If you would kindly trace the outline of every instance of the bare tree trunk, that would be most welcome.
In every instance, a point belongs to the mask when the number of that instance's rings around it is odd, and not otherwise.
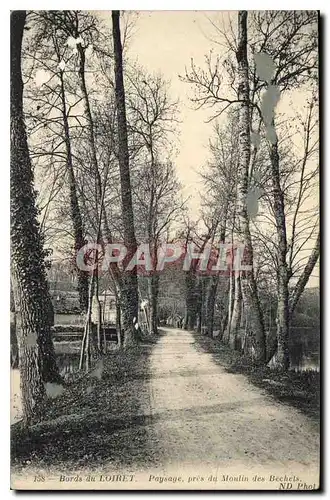
[[[212,336],[214,327],[214,319],[215,305],[220,275],[218,272],[217,275],[210,278],[209,286],[207,292],[206,303],[207,317],[206,322],[208,335]],[[227,223],[228,209],[228,198],[225,202],[223,219],[221,223],[220,232],[220,242],[221,244],[225,243]]]
[[[286,225],[284,205],[284,197],[280,182],[278,144],[277,142],[271,145],[271,169],[273,190],[274,208],[278,241],[278,250],[277,254],[278,266],[278,297],[277,320],[277,340],[278,344],[277,353],[277,364],[285,370],[289,368],[289,320],[289,291],[288,287],[289,281],[287,263],[287,248]]]
[[[197,313],[196,324],[196,331],[197,333],[201,333],[202,327],[202,308],[201,305],[198,309]]]
[[[150,321],[149,320],[150,326],[150,332],[156,336],[158,329],[158,304],[159,282],[159,276],[154,274],[148,279],[148,287],[149,305],[150,311],[149,315]]]
[[[242,294],[246,311],[249,311],[249,321],[251,330],[254,332],[255,340],[254,359],[256,363],[265,363],[265,336],[262,318],[259,303],[256,284],[253,271],[253,252],[246,201],[248,186],[249,169],[251,152],[250,127],[249,80],[247,52],[247,11],[239,11],[238,16],[238,43],[236,56],[238,64],[238,95],[241,102],[239,110],[239,150],[238,181],[238,212],[240,227],[243,235],[243,239],[246,253],[246,264],[252,266],[252,271],[248,272],[245,277],[241,277]]]
[[[89,283],[88,298],[88,306],[85,323],[84,332],[81,347],[79,369],[82,370],[84,365],[84,359],[85,361],[85,370],[87,373],[90,369],[92,359],[96,359],[100,353],[98,333],[100,334],[100,308],[98,308],[99,302],[98,300],[94,301],[97,282],[96,270],[95,269]],[[93,301],[94,303],[94,309],[93,306]],[[96,306],[96,312],[95,309],[95,304]]]
[[[188,315],[189,317],[188,313],[187,304],[186,306],[185,314],[184,318],[183,327],[184,329],[188,329],[188,319],[189,321]]]
[[[279,291],[278,296],[277,319],[277,365],[285,370],[289,368],[290,361],[289,354],[289,302],[288,283],[283,264],[279,270],[279,281],[278,285]]]
[[[102,310],[101,303],[99,299],[99,282],[97,278],[95,285],[95,295],[94,293],[96,307],[97,309],[97,329],[96,333],[97,343],[97,350],[98,354],[102,353],[103,349],[103,337],[102,333],[103,329],[102,320]]]
[[[289,326],[293,316],[295,308],[304,290],[310,276],[319,257],[320,249],[320,235],[319,233],[313,250],[308,260],[304,270],[297,283],[295,287],[292,296],[290,301],[289,299],[289,311],[288,316]],[[278,334],[278,330],[277,335],[275,339],[271,339],[267,348],[267,363],[276,355],[275,360],[276,364],[280,364],[280,360],[277,354],[278,349],[279,345]],[[278,296],[281,294],[278,290]]]
[[[204,306],[206,294],[205,279],[201,277],[196,278],[198,279],[196,291],[196,321],[195,328],[197,333],[201,333],[202,332],[203,320],[203,316],[204,318],[203,312],[205,312],[205,304]]]
[[[229,343],[231,347],[235,348],[236,344],[237,334],[240,323],[241,317],[241,305],[242,299],[241,278],[238,272],[235,278],[235,284],[234,301],[232,314],[231,321],[229,329]]]
[[[97,209],[102,196],[102,181],[98,166],[98,162],[96,152],[94,132],[94,125],[90,103],[86,84],[85,73],[85,52],[80,42],[77,47],[80,59],[79,72],[81,89],[83,97],[85,115],[87,120],[88,139],[92,163],[95,179],[95,183],[96,205]],[[102,210],[102,221],[101,228],[105,224],[107,225],[107,221],[106,212],[103,205]],[[106,227],[102,231],[104,237],[108,237],[108,227]]]
[[[120,348],[122,345],[122,335],[121,316],[120,298],[118,290],[115,292],[116,308],[116,325],[117,337],[118,347]]]
[[[230,272],[229,281],[228,302],[227,329],[226,327],[225,336],[229,338],[229,334],[231,326],[233,311],[234,304],[235,288],[235,278],[233,274],[232,269]]]
[[[80,60],[79,65],[80,84],[84,102],[85,114],[87,121],[88,140],[90,149],[95,181],[95,201],[97,210],[101,199],[104,188],[102,188],[102,181],[100,172],[96,153],[94,129],[94,123],[87,89],[85,73],[85,64],[86,62],[85,51],[80,42],[78,43],[77,48]],[[101,208],[102,219],[101,222],[101,236],[103,240],[103,243],[111,243],[112,239],[108,221],[107,213],[104,204],[104,195]],[[112,271],[116,271],[117,271],[116,266],[111,266]],[[113,278],[117,279],[117,273],[113,272]],[[104,184],[107,182],[107,173],[104,180]]]
[[[78,201],[76,181],[73,166],[71,146],[69,125],[68,120],[66,106],[63,72],[60,71],[61,90],[62,110],[64,138],[66,149],[67,165],[67,169],[69,176],[70,198],[71,219],[72,221],[74,233],[74,243],[75,253],[77,253],[85,244],[82,219]],[[88,277],[87,273],[77,268],[78,288],[80,306],[81,312],[86,312],[88,307]]]
[[[299,279],[294,289],[292,297],[290,301],[290,319],[294,312],[296,306],[303,292],[311,274],[315,266],[320,254],[320,233],[318,233],[317,239],[315,245],[306,265],[304,270]]]
[[[28,425],[32,419],[39,417],[42,403],[45,396],[45,390],[43,382],[42,365],[42,355],[38,340],[38,327],[36,328],[30,307],[30,301],[23,301],[26,294],[21,287],[19,281],[19,272],[12,270],[12,277],[15,300],[20,304],[22,317],[21,328],[17,330],[17,334],[19,358],[20,382],[20,387],[22,404],[23,420],[24,424]]]
[[[18,368],[19,364],[19,358],[18,345],[17,334],[18,322],[19,324],[18,314],[15,308],[15,302],[12,283],[12,277],[10,280],[10,317],[11,315],[10,322],[10,354],[11,368]]]
[[[84,358],[85,360],[85,369],[87,373],[89,371],[92,357],[96,358],[100,351],[99,347],[101,347],[101,323],[102,319],[101,308],[98,293],[99,288],[98,285],[98,271],[99,253],[97,249],[95,252],[93,266],[93,272],[89,283],[88,296],[88,306],[83,337],[81,347],[79,369],[82,370]],[[104,185],[102,190],[100,202],[100,212],[98,216],[98,224],[96,238],[96,243],[99,244],[101,234],[102,218],[102,214],[104,205],[105,185]],[[98,325],[96,333],[93,325],[93,298],[96,297],[96,315],[94,324]],[[98,343],[95,337],[97,333],[100,343]]]
[[[195,323],[194,327],[197,332],[200,333],[202,324],[201,322],[202,320],[202,304],[204,291],[203,288],[203,281],[201,278],[197,277],[197,281],[195,289]]]
[[[220,333],[219,340],[222,340],[225,332],[227,328],[228,322],[228,308],[227,311],[224,311],[224,316],[223,314],[221,318]]]
[[[46,278],[45,261],[45,256],[39,230],[38,213],[35,200],[36,196],[33,186],[34,182],[26,135],[23,111],[23,84],[21,70],[21,53],[23,34],[26,16],[26,11],[13,11],[11,15],[11,156],[11,237],[12,281],[14,298],[16,311],[20,313],[21,319],[21,327],[18,332],[19,356],[23,413],[23,419],[27,424],[32,417],[37,415],[45,393],[42,381],[49,381],[60,380],[59,373],[56,365],[55,354],[51,336],[50,297]]]
[[[309,258],[304,270],[297,283],[293,292],[292,298],[289,302],[289,322],[290,322],[294,313],[295,308],[304,290],[310,276],[318,259],[320,250],[320,235],[318,234],[317,240],[314,247],[313,251]],[[275,356],[275,361],[278,365],[278,358],[277,354],[278,346],[277,334],[274,338],[270,337],[270,340],[267,346],[267,363]]]
[[[209,281],[206,292],[205,323],[207,334],[211,336],[213,335],[214,321],[214,317],[215,303],[218,286],[219,280],[219,275],[215,276],[212,276]]]
[[[218,340],[219,340],[223,341],[224,337],[228,331],[228,302],[230,283],[228,280],[225,294],[224,298],[222,295],[220,302],[220,307],[219,311],[220,315],[219,322],[219,328],[220,332],[219,333]],[[224,283],[220,280],[220,276],[219,279],[219,284]]]
[[[127,254],[123,263],[125,267],[135,253],[137,248],[135,233],[130,176],[128,143],[124,85],[123,76],[122,50],[121,37],[120,32],[119,11],[112,11],[113,42],[114,46],[115,72],[115,89],[117,113],[118,141],[118,151],[121,187],[121,196],[122,212],[124,231],[124,240],[127,250]],[[137,343],[137,338],[136,331],[134,327],[134,317],[137,321],[138,315],[138,288],[136,272],[136,267],[132,272],[124,271],[121,293],[122,304],[122,322],[124,333],[124,346],[127,347]]]
[[[231,327],[232,329],[232,323],[234,307],[235,291],[236,290],[235,285],[236,280],[235,279],[234,268],[233,270],[234,256],[233,248],[234,238],[233,236],[234,232],[234,219],[231,231],[231,243],[232,247],[231,252],[231,261],[229,278],[228,289],[228,307],[227,320],[227,324],[222,337],[223,342],[229,342]],[[237,321],[235,320],[235,321],[237,325]]]
[[[186,272],[185,280],[186,296],[186,305],[185,324],[184,328],[189,330],[193,330],[195,326],[196,316],[197,313],[196,308],[196,301],[195,303],[196,297],[195,290],[196,282],[196,278],[192,269],[188,269],[190,270]]]

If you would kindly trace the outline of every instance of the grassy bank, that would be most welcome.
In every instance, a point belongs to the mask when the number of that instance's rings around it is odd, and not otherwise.
[[[99,468],[102,464],[107,463],[118,468],[123,463],[127,466],[136,462],[134,455],[134,443],[139,451],[145,444],[146,450],[152,447],[144,443],[145,433],[143,425],[138,425],[149,399],[148,385],[146,382],[149,378],[149,357],[154,343],[144,343],[136,348],[123,352],[118,350],[108,354],[102,359],[98,361],[89,374],[80,375],[69,384],[60,390],[57,396],[48,397],[45,402],[42,421],[34,424],[28,430],[23,428],[20,421],[12,426],[11,451],[12,466],[16,471],[53,468],[62,469],[67,472],[88,466],[90,470]],[[148,452],[143,459],[148,460]],[[130,447],[125,445],[129,439]]]
[[[215,361],[225,367],[228,372],[242,374],[246,376],[252,384],[264,389],[278,400],[283,403],[289,404],[296,407],[318,423],[320,416],[320,373],[315,371],[309,371],[297,372],[293,371],[285,372],[276,369],[272,369],[266,366],[258,367],[252,364],[251,360],[234,351],[227,346],[214,339],[195,333],[195,339],[199,349],[205,352],[211,353]]]

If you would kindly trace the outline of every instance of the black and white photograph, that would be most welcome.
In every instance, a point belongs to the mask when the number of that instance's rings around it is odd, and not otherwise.
[[[10,10],[10,291],[8,270],[8,309],[10,292],[10,482],[11,490],[292,491],[321,490],[320,421],[321,336],[320,289],[320,93],[322,16],[314,10]]]

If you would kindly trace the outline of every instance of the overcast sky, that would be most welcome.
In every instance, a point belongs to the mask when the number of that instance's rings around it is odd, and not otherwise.
[[[189,100],[189,93],[191,96],[191,87],[180,80],[179,75],[184,75],[185,66],[189,66],[192,57],[196,63],[203,64],[204,55],[208,53],[212,45],[206,34],[210,31],[211,25],[207,17],[218,17],[223,15],[218,13],[189,11],[158,11],[154,12],[140,12],[136,22],[135,34],[132,38],[129,48],[129,56],[137,59],[149,72],[161,72],[166,79],[170,80],[170,90],[172,97],[180,99],[180,118],[183,123],[179,123],[180,136],[178,140],[178,147],[179,151],[176,161],[178,175],[183,185],[183,196],[192,195],[193,199],[189,205],[197,216],[198,204],[195,191],[201,188],[197,172],[205,163],[207,156],[207,145],[211,132],[212,126],[204,122],[210,114],[203,110],[195,111],[192,104]]]

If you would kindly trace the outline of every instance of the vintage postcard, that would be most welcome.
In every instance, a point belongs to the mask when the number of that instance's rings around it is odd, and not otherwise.
[[[147,11],[42,10],[10,12],[11,269],[10,290],[11,428],[11,488],[15,490],[320,490],[320,464],[319,111],[319,66],[320,20],[319,11]]]

